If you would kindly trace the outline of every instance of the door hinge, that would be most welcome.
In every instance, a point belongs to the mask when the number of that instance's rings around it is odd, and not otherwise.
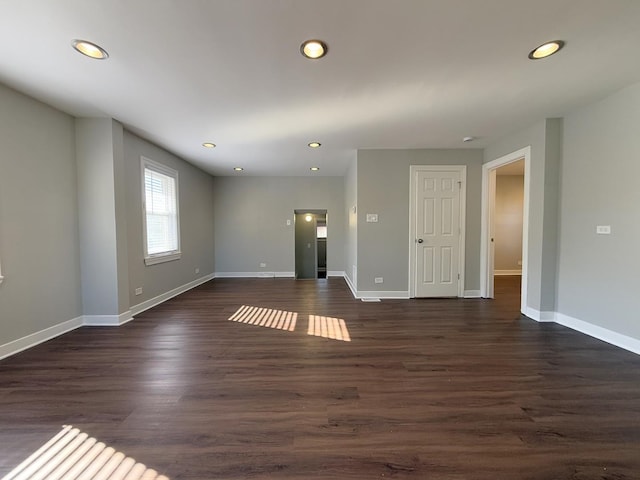
[[[458,280],[460,279],[460,275],[458,272],[457,276]]]

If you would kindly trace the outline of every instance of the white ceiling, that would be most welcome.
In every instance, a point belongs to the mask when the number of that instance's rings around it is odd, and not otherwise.
[[[110,116],[122,122],[127,128],[216,175],[236,175],[231,167],[244,166],[243,175],[343,175],[349,160],[355,157],[357,148],[481,148],[497,138],[547,117],[555,117],[640,80],[640,0],[103,0],[0,0],[0,81],[75,116]],[[69,45],[74,37],[94,41],[109,51],[110,59],[98,62],[77,54]],[[299,45],[307,38],[320,38],[330,45],[327,57],[313,62],[300,56]],[[547,60],[531,61],[526,56],[531,49],[550,39],[563,39],[567,47]],[[305,145],[317,139],[323,147],[313,150]],[[207,150],[200,145],[209,140],[219,147]],[[463,136],[478,137],[474,142],[462,143]],[[313,164],[321,167],[319,174],[308,171]]]

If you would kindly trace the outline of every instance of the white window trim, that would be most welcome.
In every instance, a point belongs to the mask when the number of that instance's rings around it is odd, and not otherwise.
[[[177,260],[181,258],[180,226],[179,193],[179,176],[178,171],[143,156],[141,156],[141,185],[142,207],[143,229],[143,243],[144,261],[146,266]],[[177,249],[172,251],[155,254],[148,254],[146,211],[146,199],[145,170],[147,168],[162,174],[175,178],[176,212],[177,242]]]

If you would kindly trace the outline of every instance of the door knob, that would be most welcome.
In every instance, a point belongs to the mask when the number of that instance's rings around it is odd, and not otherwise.
[[[418,238],[420,239],[417,239],[417,243],[423,243],[423,239],[422,238]]]

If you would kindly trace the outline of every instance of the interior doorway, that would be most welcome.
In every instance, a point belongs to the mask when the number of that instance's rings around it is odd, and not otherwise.
[[[427,165],[410,165],[411,178],[409,211],[410,215],[409,250],[409,293],[411,298],[426,297],[464,297],[465,248],[466,166],[462,165],[437,166]]]
[[[530,146],[483,165],[482,176],[481,273],[481,298],[495,298],[495,274],[520,274],[520,309],[524,314],[527,303],[527,274],[529,207],[530,177]],[[497,206],[498,196],[497,190],[499,184],[517,184],[517,180],[504,180],[497,178],[510,175],[521,176],[521,221],[516,213],[520,205]],[[516,228],[515,224],[521,225],[520,243],[513,239],[509,240],[504,238],[507,230],[511,230],[512,236]],[[509,251],[505,252],[505,242],[510,242]],[[501,242],[495,242],[499,235],[503,237]],[[520,247],[513,247],[516,242]],[[500,196],[505,196],[503,191]]]
[[[296,209],[294,212],[295,234],[295,279],[309,279],[326,278],[327,274],[327,236],[328,231],[327,220],[327,210],[321,209],[316,209],[306,210]]]

